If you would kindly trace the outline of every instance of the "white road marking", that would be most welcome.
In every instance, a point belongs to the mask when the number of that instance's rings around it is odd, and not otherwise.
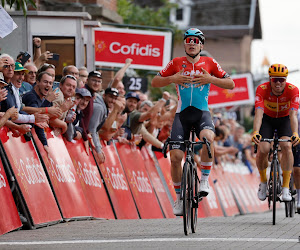
[[[294,243],[298,242],[298,239],[287,239],[265,238],[150,238],[148,239],[123,239],[117,240],[119,239],[113,240],[77,240],[69,241],[71,240],[63,241],[31,241],[25,242],[27,241],[13,242],[0,242],[0,246],[7,245],[45,245],[66,244],[90,244],[113,243],[122,243],[145,242],[183,242],[187,241],[190,242],[194,241],[195,242],[206,241],[241,242],[287,242]]]

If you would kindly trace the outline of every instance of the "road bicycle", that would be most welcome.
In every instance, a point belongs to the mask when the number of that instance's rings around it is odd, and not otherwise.
[[[273,141],[272,156],[270,174],[267,186],[267,194],[269,210],[271,207],[271,203],[272,201],[273,215],[273,219],[272,221],[274,226],[276,223],[276,201],[283,202],[280,198],[282,191],[282,172],[278,156],[279,146],[279,142],[291,142],[291,140],[289,139],[279,139],[277,133],[277,131],[275,130],[273,139],[263,138],[259,141],[262,142],[267,142],[272,143]],[[291,202],[285,202],[286,209],[290,209],[290,206]],[[257,145],[255,145],[255,152],[257,152]]]
[[[181,185],[180,195],[180,199],[183,200],[183,217],[184,231],[185,235],[188,235],[191,227],[192,233],[195,233],[197,224],[198,208],[199,203],[203,198],[198,190],[199,190],[200,181],[199,177],[197,173],[197,168],[196,164],[194,160],[194,145],[206,144],[209,158],[212,158],[210,143],[204,136],[202,141],[195,142],[196,135],[194,127],[191,130],[191,140],[177,141],[171,141],[170,137],[166,141],[163,148],[163,153],[165,158],[167,158],[166,154],[168,145],[180,145],[184,144],[186,147],[186,153],[185,162],[183,166],[183,171]]]

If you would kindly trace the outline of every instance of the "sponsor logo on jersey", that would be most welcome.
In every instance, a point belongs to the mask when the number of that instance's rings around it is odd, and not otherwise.
[[[267,100],[264,100],[264,106],[269,110],[275,112],[281,112],[289,109],[290,107],[290,102],[288,102],[278,103],[278,107],[277,105],[277,102],[271,102]]]
[[[288,88],[292,90],[296,87],[292,85],[288,85]]]
[[[262,85],[260,86],[263,90],[267,89],[267,86],[266,85]]]

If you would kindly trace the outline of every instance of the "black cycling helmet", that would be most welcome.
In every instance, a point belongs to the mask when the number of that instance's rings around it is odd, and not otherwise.
[[[194,36],[199,38],[202,44],[204,44],[205,40],[205,36],[204,36],[203,32],[196,28],[191,28],[187,30],[184,34],[184,41],[187,37],[192,36]]]

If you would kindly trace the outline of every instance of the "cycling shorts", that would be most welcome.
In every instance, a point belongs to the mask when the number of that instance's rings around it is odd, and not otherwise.
[[[215,133],[215,128],[209,111],[203,111],[196,108],[192,106],[190,106],[185,109],[179,113],[176,113],[173,123],[171,133],[171,141],[179,141],[188,140],[190,136],[190,130],[194,126],[196,134],[199,139],[200,131],[207,129],[211,130]],[[186,148],[184,144],[177,145],[173,144],[174,145],[170,145],[170,150],[179,149],[185,152]]]
[[[291,129],[289,116],[286,116],[278,118],[273,118],[265,114],[263,115],[262,124],[260,130],[260,132],[259,132],[263,138],[267,138],[272,139],[274,134],[274,130],[277,129],[277,134],[280,139],[283,136],[288,136],[288,137],[292,136],[292,131]]]
[[[294,167],[300,167],[300,145],[297,145],[295,150],[295,148],[293,148],[294,163]]]

